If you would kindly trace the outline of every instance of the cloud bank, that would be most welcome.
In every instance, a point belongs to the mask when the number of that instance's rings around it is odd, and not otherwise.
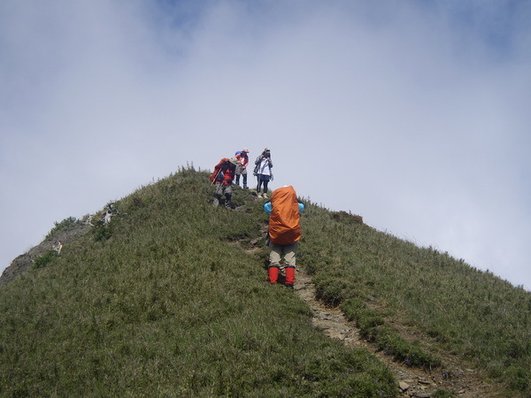
[[[0,165],[2,225],[0,232],[0,268],[41,240],[57,220],[90,213],[189,162],[207,170],[220,158],[248,146],[255,157],[266,146],[271,148],[275,167],[274,187],[290,182],[301,194],[329,208],[348,210],[362,215],[368,224],[424,246],[431,245],[481,269],[488,269],[512,283],[531,289],[531,274],[526,251],[527,238],[531,233],[531,165],[525,150],[531,146],[529,104],[531,95],[529,6],[521,2],[406,2],[228,1],[166,2],[73,2],[5,1],[0,6]]]

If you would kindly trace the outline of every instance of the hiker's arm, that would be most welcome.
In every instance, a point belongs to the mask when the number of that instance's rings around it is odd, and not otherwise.
[[[305,208],[304,204],[300,202],[298,202],[299,213],[303,213]]]

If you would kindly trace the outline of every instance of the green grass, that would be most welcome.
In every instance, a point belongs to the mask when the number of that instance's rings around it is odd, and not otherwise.
[[[341,308],[349,320],[354,320],[360,330],[360,335],[370,342],[374,342],[379,349],[408,366],[425,368],[430,370],[441,365],[440,359],[421,348],[417,342],[410,342],[401,337],[399,333],[384,323],[384,318],[375,311],[368,308],[366,304],[357,299],[347,299],[342,303]]]
[[[189,168],[147,186],[116,202],[118,213],[109,226],[97,224],[89,233],[64,246],[60,256],[44,254],[31,270],[0,288],[0,397],[67,396],[181,397],[202,396],[392,397],[399,393],[395,382],[387,369],[367,351],[349,349],[328,338],[311,326],[309,308],[290,290],[267,284],[263,266],[267,250],[246,252],[266,221],[266,216],[248,192],[236,188],[234,202],[242,208],[232,211],[211,206],[212,188],[205,173]],[[434,368],[440,363],[437,353],[447,352],[474,362],[507,387],[507,396],[531,396],[531,294],[433,248],[421,248],[357,222],[346,213],[334,213],[306,201],[299,261],[313,276],[319,298],[331,305],[339,305],[348,318],[356,322],[365,338],[396,359],[411,366]],[[55,225],[52,234],[69,228],[72,218]],[[435,396],[452,396],[452,392],[439,390]]]
[[[137,191],[116,203],[119,213],[108,227],[96,226],[92,232],[64,246],[60,256],[50,257],[42,267],[32,269],[0,289],[0,397],[65,397],[76,396],[99,397],[267,396],[328,397],[392,397],[397,395],[396,384],[388,370],[367,351],[349,349],[327,338],[312,326],[310,309],[290,290],[267,284],[262,255],[247,253],[232,241],[247,242],[256,237],[266,218],[259,205],[251,201],[248,192],[237,190],[234,202],[245,207],[237,211],[211,207],[211,188],[205,174],[189,168]]]
[[[453,393],[445,390],[441,390],[439,389],[431,396],[434,398],[453,398],[457,396]]]
[[[47,251],[42,255],[36,258],[33,264],[33,268],[40,268],[45,267],[49,264],[57,257],[57,253],[52,250],[48,250],[50,251]]]
[[[483,272],[432,248],[421,248],[365,225],[353,222],[346,217],[337,217],[329,211],[309,203],[303,221],[304,236],[301,246],[300,260],[314,277],[318,294],[332,305],[341,305],[347,316],[358,322],[363,333],[386,350],[402,356],[413,347],[436,363],[438,359],[429,352],[431,347],[450,352],[474,362],[507,386],[509,396],[520,393],[524,396],[531,395],[531,294],[521,288],[517,288],[487,272]],[[418,339],[404,345],[405,339],[389,338],[389,333],[396,336],[401,334],[392,326],[398,324],[414,330]],[[423,358],[417,365],[427,366]],[[380,340],[385,337],[385,346]]]

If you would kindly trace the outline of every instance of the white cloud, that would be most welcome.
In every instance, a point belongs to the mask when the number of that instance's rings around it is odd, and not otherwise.
[[[0,98],[0,182],[10,188],[0,199],[2,218],[0,261],[3,265],[41,239],[57,220],[95,211],[108,202],[189,162],[210,169],[219,159],[247,145],[255,157],[265,146],[272,147],[276,179],[272,186],[293,183],[299,193],[330,208],[351,210],[362,215],[369,224],[425,245],[432,245],[530,289],[531,275],[527,265],[525,241],[531,231],[529,165],[525,151],[529,146],[529,58],[524,51],[531,36],[521,14],[530,13],[526,6],[516,13],[508,2],[495,12],[482,6],[471,13],[456,2],[441,2],[428,6],[422,2],[284,2],[246,3],[236,2],[164,3],[164,9],[152,9],[142,2],[41,3],[12,1],[0,4],[0,82],[3,88]]]

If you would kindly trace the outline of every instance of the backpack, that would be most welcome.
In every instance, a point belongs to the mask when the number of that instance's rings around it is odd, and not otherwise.
[[[274,190],[271,196],[271,201],[272,209],[269,220],[269,236],[272,243],[280,245],[290,245],[300,240],[301,234],[299,207],[295,191],[292,186],[286,186]]]
[[[255,176],[259,174],[260,168],[261,163],[265,157],[266,156],[261,155],[256,159],[255,163],[255,167],[253,171],[253,175],[255,175]],[[268,159],[269,165],[270,170],[273,166],[270,156]]]
[[[226,158],[222,158],[214,168],[214,170],[209,177],[209,180],[213,183],[218,180],[219,180],[220,174],[223,170],[222,169],[223,165],[230,159]]]
[[[255,175],[255,177],[258,173],[260,164],[262,159],[262,155],[260,155],[256,158],[255,162],[255,166],[253,171],[253,175]]]

